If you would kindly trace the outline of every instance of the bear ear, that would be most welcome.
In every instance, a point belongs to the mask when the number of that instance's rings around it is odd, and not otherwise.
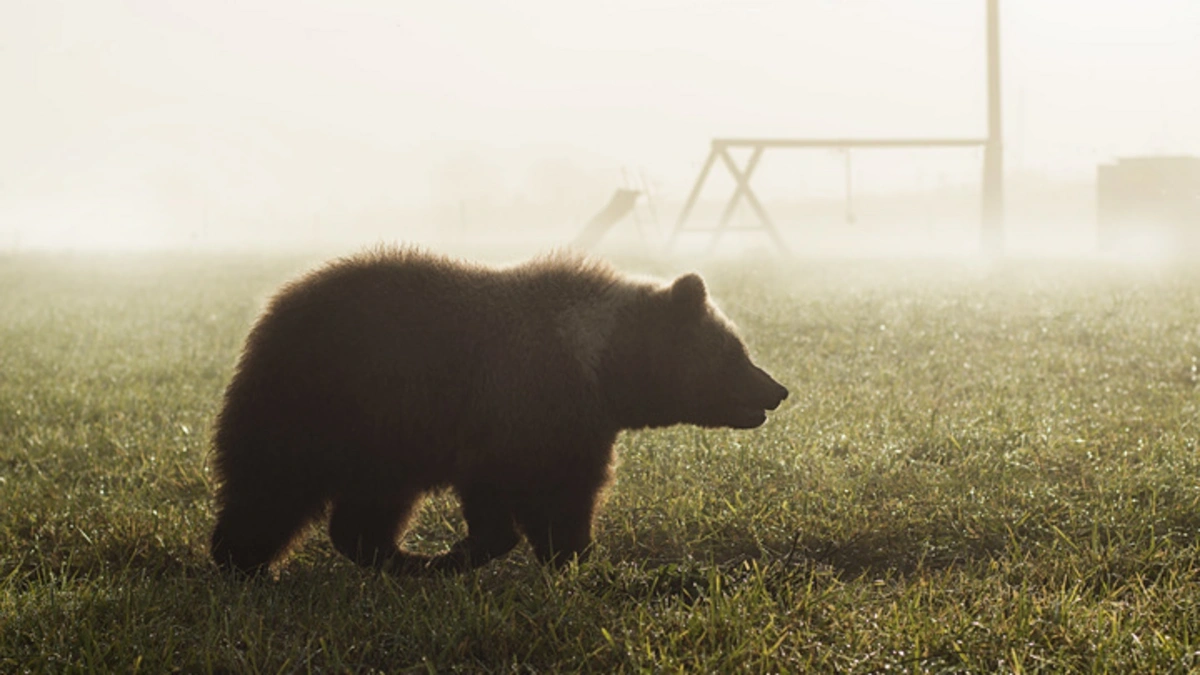
[[[703,307],[707,299],[707,291],[703,280],[698,274],[690,273],[677,278],[672,284],[669,291],[672,303],[681,308],[697,311]]]

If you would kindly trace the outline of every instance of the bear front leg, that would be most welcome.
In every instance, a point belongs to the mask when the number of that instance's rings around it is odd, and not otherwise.
[[[482,566],[491,560],[506,554],[514,548],[519,541],[519,536],[515,528],[511,504],[501,491],[485,486],[473,486],[457,490],[468,527],[468,535],[454,544],[447,552],[432,559],[429,566],[432,570],[446,572],[458,572]]]
[[[565,490],[561,489],[550,493],[531,495],[519,501],[516,507],[517,521],[540,561],[559,567],[566,565],[574,558],[581,562],[586,559],[592,539],[591,531],[597,493],[596,489]]]
[[[329,525],[329,535],[335,549],[361,566],[377,568],[394,567],[402,569],[422,567],[427,561],[426,557],[405,553],[398,548],[397,541],[407,528],[408,523],[420,500],[421,492],[413,490],[403,490],[386,498],[341,497],[334,503]]]

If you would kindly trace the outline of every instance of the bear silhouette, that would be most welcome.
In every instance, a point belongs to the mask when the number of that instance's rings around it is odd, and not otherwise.
[[[411,249],[384,248],[337,260],[281,287],[250,331],[215,423],[213,447],[218,516],[210,547],[219,566],[254,575],[281,558],[305,527],[328,513],[328,532],[335,549],[360,564],[406,573],[467,570],[511,551],[524,535],[541,561],[559,564],[587,552],[597,503],[610,479],[614,443],[620,430],[681,424],[748,429],[759,426],[789,393],[751,360],[734,327],[710,301],[702,278],[690,273],[667,284],[627,278],[601,262],[559,253],[507,268],[487,268]],[[450,487],[459,499],[469,533],[440,556],[419,556],[397,546],[424,494]]]

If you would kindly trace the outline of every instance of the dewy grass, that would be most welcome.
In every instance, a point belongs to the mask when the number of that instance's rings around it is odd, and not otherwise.
[[[429,579],[389,578],[360,570],[335,554],[316,530],[274,578],[245,582],[220,576],[207,558],[211,485],[206,460],[208,428],[238,348],[263,298],[308,261],[280,258],[22,257],[0,259],[0,672],[565,672],[969,672],[1028,671],[1186,672],[1200,667],[1200,275],[1186,270],[1141,270],[1100,263],[1008,263],[985,268],[963,264],[794,261],[752,266],[712,265],[704,272],[717,299],[742,329],[758,361],[792,389],[792,398],[757,432],[707,431],[684,427],[621,436],[619,477],[598,522],[592,561],[556,574],[538,567],[524,548],[468,576]],[[452,497],[429,500],[407,545],[434,552],[460,535],[463,525]]]

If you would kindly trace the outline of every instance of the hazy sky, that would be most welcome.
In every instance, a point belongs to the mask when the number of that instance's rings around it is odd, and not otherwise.
[[[479,1],[337,0],[0,0],[0,205],[63,194],[151,189],[156,194],[216,191],[265,199],[314,198],[314,185],[354,185],[341,199],[386,192],[412,204],[454,197],[454,191],[524,191],[536,195],[540,184],[564,180],[563,173],[637,166],[653,175],[667,192],[685,192],[712,136],[978,136],[984,132],[984,0],[545,0]],[[1200,152],[1200,1],[1189,0],[1002,0],[1008,165],[1084,177],[1114,154]]]

